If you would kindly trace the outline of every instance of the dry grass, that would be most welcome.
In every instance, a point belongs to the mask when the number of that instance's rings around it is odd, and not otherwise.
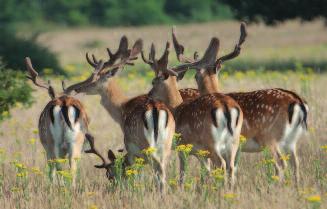
[[[299,143],[299,153],[301,161],[301,193],[297,192],[292,183],[288,185],[268,184],[264,168],[256,166],[263,158],[262,154],[243,154],[238,172],[238,183],[234,192],[237,196],[231,201],[223,197],[227,190],[214,191],[210,189],[206,190],[205,186],[199,191],[195,189],[186,190],[180,189],[171,189],[168,194],[162,197],[155,191],[150,179],[151,173],[148,168],[144,170],[145,179],[138,181],[139,186],[137,191],[122,189],[112,190],[106,179],[103,171],[94,169],[93,165],[98,162],[98,159],[84,155],[81,162],[80,177],[81,182],[76,190],[63,189],[55,185],[50,185],[45,175],[37,176],[31,172],[28,175],[27,186],[25,191],[17,179],[14,167],[10,162],[16,159],[30,167],[36,166],[40,168],[43,173],[46,169],[46,163],[41,144],[37,140],[34,151],[33,145],[29,144],[30,139],[36,137],[33,131],[37,126],[38,115],[48,99],[46,93],[39,90],[35,92],[36,102],[31,108],[27,109],[16,108],[13,112],[13,117],[1,124],[0,148],[6,151],[6,158],[3,162],[1,169],[2,173],[2,184],[1,205],[5,208],[87,208],[94,204],[99,208],[216,208],[220,205],[221,207],[240,208],[311,208],[312,205],[306,202],[305,197],[318,194],[322,197],[322,209],[326,200],[326,187],[327,183],[326,168],[326,157],[327,153],[319,147],[327,143],[326,134],[326,123],[327,113],[322,109],[326,107],[327,95],[320,92],[327,81],[327,75],[310,75],[305,79],[303,74],[294,73],[284,74],[274,73],[254,74],[250,72],[246,74],[236,74],[232,76],[221,78],[224,91],[248,90],[260,88],[277,87],[282,87],[295,90],[305,97],[310,105],[309,132]],[[115,150],[123,147],[122,134],[118,126],[111,119],[104,109],[100,106],[98,97],[79,96],[85,105],[91,118],[91,131],[95,136],[98,144],[101,144],[101,150],[104,154],[109,147]],[[199,164],[193,158],[190,162],[192,177],[199,177]],[[145,92],[151,86],[140,78],[133,83]],[[142,93],[135,88],[128,88],[129,95],[136,95]],[[186,80],[180,85],[194,87],[194,81]],[[177,176],[171,164],[170,169],[170,178]],[[120,78],[121,84],[127,83],[126,78]],[[15,187],[20,190],[15,192]],[[321,167],[317,167],[318,162]],[[318,178],[318,174],[323,176]]]
[[[80,165],[80,182],[74,190],[49,183],[45,174],[46,170],[46,162],[42,147],[38,139],[33,146],[31,139],[38,137],[33,131],[37,128],[38,116],[48,100],[47,93],[39,89],[34,92],[36,103],[27,109],[18,107],[12,111],[12,118],[1,123],[0,136],[0,204],[2,208],[163,208],[167,209],[184,208],[310,208],[317,207],[304,198],[314,195],[321,195],[321,208],[326,208],[327,190],[327,154],[320,146],[327,144],[327,113],[325,109],[327,102],[327,95],[324,91],[327,80],[327,74],[308,74],[287,72],[283,73],[258,73],[251,71],[245,74],[239,73],[232,75],[222,74],[220,79],[223,92],[242,91],[265,88],[278,87],[294,90],[307,99],[310,107],[309,122],[309,131],[300,141],[298,145],[301,167],[301,181],[300,192],[295,189],[292,180],[287,184],[268,184],[264,168],[258,165],[263,158],[263,154],[242,154],[237,176],[238,182],[234,192],[236,196],[230,200],[225,196],[229,191],[222,189],[216,190],[210,185],[199,185],[196,181],[199,176],[200,165],[195,159],[190,159],[191,176],[194,181],[190,189],[170,188],[168,194],[162,196],[155,191],[151,179],[151,171],[146,167],[142,173],[143,177],[137,183],[135,191],[119,188],[113,189],[105,177],[104,171],[95,169],[93,165],[97,163],[98,159],[92,156],[83,155]],[[327,42],[327,35],[320,22],[300,25],[294,21],[275,29],[260,26],[249,26],[250,35],[244,55],[250,58],[268,58],[274,54],[279,57],[283,56],[276,52],[288,47],[292,52],[287,56],[308,56],[301,51],[311,48],[316,49]],[[121,34],[126,34],[134,39],[140,37],[146,39],[148,44],[152,41],[161,43],[169,38],[169,26],[155,27],[110,29],[88,29],[57,31],[48,33],[40,37],[40,41],[49,45],[52,49],[60,54],[63,63],[72,63],[84,61],[84,53],[86,49],[81,47],[85,42],[96,39],[102,41],[104,46],[109,45],[115,46]],[[123,147],[123,136],[119,127],[110,117],[99,102],[99,97],[78,95],[91,118],[90,131],[94,134],[102,152],[105,153],[109,148],[116,150]],[[234,22],[229,23],[212,23],[197,25],[178,26],[180,37],[188,42],[190,49],[204,47],[204,39],[208,40],[211,35],[218,35],[223,41],[223,49],[230,49],[238,35],[238,24]],[[135,72],[127,69],[128,77],[119,77],[119,83],[126,94],[133,96],[147,92],[150,88],[149,78],[138,77]],[[12,163],[15,159],[29,167],[39,167],[43,175],[37,175],[30,170],[25,180],[16,176],[17,171]],[[322,49],[318,52],[310,53],[309,58],[327,58],[326,50]],[[175,178],[176,174],[174,164],[176,157],[174,153],[169,170],[169,179]],[[180,87],[195,87],[195,82],[191,80],[182,80]],[[195,189],[197,184],[201,189]]]

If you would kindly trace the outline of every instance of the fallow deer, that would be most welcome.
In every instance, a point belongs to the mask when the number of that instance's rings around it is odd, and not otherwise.
[[[192,144],[193,148],[191,154],[196,156],[197,150],[208,150],[210,153],[208,157],[215,166],[220,166],[224,169],[225,174],[229,174],[228,184],[233,187],[235,175],[234,163],[236,154],[239,144],[239,139],[243,118],[242,112],[238,104],[231,98],[222,94],[216,93],[202,96],[194,100],[188,100],[183,103],[183,99],[178,89],[176,73],[190,68],[205,67],[211,58],[215,60],[219,45],[219,40],[214,38],[211,42],[203,58],[197,62],[191,64],[183,65],[171,68],[168,68],[169,43],[167,43],[165,51],[161,58],[158,61],[155,57],[155,49],[152,43],[149,59],[146,59],[142,51],[142,57],[145,63],[149,64],[155,73],[155,77],[152,82],[153,86],[148,95],[156,99],[161,100],[173,108],[176,124],[176,132],[181,134],[182,138],[180,144]],[[180,154],[180,181],[183,182],[185,166]],[[200,159],[200,163],[205,163]]]
[[[77,160],[80,158],[84,142],[84,136],[88,129],[88,118],[85,109],[80,101],[66,94],[56,95],[53,87],[51,85],[49,80],[47,84],[38,78],[38,74],[32,65],[31,59],[28,56],[25,60],[27,69],[29,74],[27,78],[33,81],[36,86],[47,89],[51,100],[45,107],[40,115],[38,127],[40,140],[46,152],[48,162],[52,160],[55,162],[49,163],[49,176],[52,181],[56,170],[62,170],[60,164],[56,162],[56,159],[61,158],[65,158],[68,153],[69,164],[73,178],[72,182],[74,186],[77,166]]]
[[[151,147],[156,149],[151,155],[154,159],[153,168],[158,176],[161,189],[164,189],[166,181],[166,167],[168,159],[170,155],[173,135],[175,130],[175,122],[172,114],[166,105],[162,102],[156,101],[146,95],[140,96],[130,99],[123,94],[113,78],[117,72],[119,68],[124,67],[125,64],[134,64],[130,61],[137,59],[137,56],[141,50],[143,45],[140,39],[136,41],[132,49],[128,49],[128,41],[124,35],[121,39],[119,47],[116,53],[113,53],[108,49],[109,60],[106,62],[98,61],[94,56],[92,61],[86,53],[87,62],[96,69],[87,80],[73,85],[66,89],[67,93],[74,90],[78,93],[85,93],[88,95],[100,95],[102,105],[108,112],[111,116],[120,126],[124,134],[124,141],[127,151],[127,164],[132,165],[136,156],[142,156],[142,150]],[[116,63],[119,58],[120,62]],[[104,69],[111,68],[108,70]]]
[[[244,121],[241,134],[247,138],[245,145],[241,147],[243,152],[260,152],[265,147],[269,148],[275,160],[275,167],[278,175],[283,179],[283,170],[287,164],[284,156],[282,158],[282,152],[290,154],[290,162],[294,170],[294,174],[297,186],[299,181],[299,163],[296,151],[296,145],[299,138],[307,128],[307,121],[308,107],[304,99],[303,99],[294,92],[278,88],[266,89],[248,92],[237,92],[225,94],[231,97],[239,104],[243,111],[244,115]],[[190,97],[193,95],[204,95],[210,93],[220,92],[218,85],[218,75],[221,69],[221,65],[226,61],[237,57],[241,51],[241,46],[247,35],[245,24],[243,22],[240,27],[241,34],[239,41],[232,52],[215,60],[206,68],[199,68],[197,69],[195,78],[198,86],[198,90],[192,89],[185,89],[184,92],[190,93]],[[185,63],[194,62],[195,59],[188,58],[184,56],[184,48],[177,40],[175,33],[173,28],[172,36],[177,57],[179,61]]]

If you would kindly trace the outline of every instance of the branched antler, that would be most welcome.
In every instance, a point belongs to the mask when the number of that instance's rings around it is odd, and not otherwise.
[[[85,136],[88,141],[90,145],[90,149],[85,151],[85,153],[92,153],[98,156],[102,161],[102,165],[95,165],[96,168],[105,168],[110,164],[107,161],[100,153],[95,147],[94,142],[94,138],[91,134],[87,133],[86,132]]]
[[[216,67],[219,68],[222,63],[228,60],[232,59],[236,57],[240,54],[241,50],[241,45],[244,43],[247,36],[246,26],[244,22],[242,22],[240,28],[240,35],[239,42],[235,45],[234,50],[230,53],[219,58],[216,62]]]
[[[45,84],[43,81],[38,78],[38,74],[37,72],[33,67],[31,60],[29,57],[26,57],[25,60],[26,67],[29,75],[25,76],[32,81],[36,86],[47,89],[49,95],[52,99],[55,98],[55,93],[54,89],[51,85],[50,79],[49,81],[48,79],[48,84]]]
[[[143,50],[141,53],[143,61],[151,66],[151,70],[152,69],[155,71],[156,77],[166,74],[177,76],[177,73],[168,68],[168,60],[170,44],[171,43],[167,42],[166,45],[164,52],[160,59],[158,61],[155,57],[155,47],[153,43],[152,43],[149,55],[149,59],[146,59]]]

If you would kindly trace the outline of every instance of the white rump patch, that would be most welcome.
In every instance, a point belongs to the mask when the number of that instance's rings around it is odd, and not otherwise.
[[[211,125],[211,131],[212,137],[214,141],[216,153],[224,153],[226,150],[230,145],[231,144],[229,139],[230,137],[230,135],[227,126],[227,121],[223,112],[220,108],[216,110],[215,115],[218,126],[218,127]]]
[[[61,107],[58,105],[57,105],[53,108],[53,112],[49,114],[53,114],[54,119],[54,123],[51,123],[50,126],[50,131],[53,139],[55,143],[56,144],[60,144],[62,142],[62,138],[63,130],[61,119]]]
[[[294,106],[293,113],[291,123],[287,120],[282,139],[279,144],[280,148],[286,151],[289,150],[293,150],[296,148],[296,144],[297,142],[304,130],[302,126],[298,124],[298,121],[304,117],[304,114],[298,104],[297,104],[295,105]]]
[[[159,110],[158,119],[158,133],[157,140],[155,140],[154,135],[154,131],[153,116],[152,109],[145,112],[145,116],[147,124],[147,130],[144,126],[144,134],[146,139],[151,147],[153,147],[157,150],[153,153],[153,157],[160,162],[163,156],[162,154],[164,150],[164,148],[165,142],[168,136],[168,127],[165,127],[167,122],[168,116],[167,112],[163,110]]]
[[[72,127],[72,131],[68,126],[65,126],[65,131],[64,136],[65,142],[66,142],[72,146],[74,146],[75,140],[75,139],[77,135],[81,130],[81,125],[79,121],[78,120],[75,124],[76,112],[76,111],[75,107],[71,106],[69,106],[68,109],[68,117]]]

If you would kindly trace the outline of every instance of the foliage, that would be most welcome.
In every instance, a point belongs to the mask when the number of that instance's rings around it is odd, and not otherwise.
[[[72,26],[93,24],[105,26],[130,25],[143,25],[150,24],[167,23],[175,20],[184,22],[197,21],[205,21],[222,18],[231,18],[232,14],[227,6],[215,0],[206,0],[199,3],[194,0],[189,1],[185,0],[180,1],[164,0],[145,0],[141,1],[127,0],[76,0],[72,1],[66,0],[45,0],[41,1],[37,0],[24,1],[10,0],[0,0],[0,4],[3,11],[0,15],[0,27],[7,25],[11,26],[20,23],[36,24],[42,22],[53,22],[62,25],[68,25]]]
[[[301,20],[308,21],[312,20],[315,18],[322,17],[327,20],[327,5],[325,0],[317,0],[313,1],[309,0],[277,0],[273,1],[267,0],[222,0],[232,8],[237,18],[240,19],[252,22],[256,22],[262,20],[267,24],[272,25],[290,19],[300,18]]]
[[[165,12],[172,16],[176,19],[184,22],[195,21],[206,21],[214,19],[227,19],[232,17],[232,14],[230,10],[226,5],[222,4],[218,1],[208,0],[204,0],[200,2],[196,0],[182,0],[178,1],[170,0],[166,0],[165,7]]]
[[[31,104],[32,100],[32,96],[31,95],[32,90],[27,83],[26,80],[21,72],[14,71],[9,69],[5,69],[1,64],[0,66],[0,122],[6,118],[9,117],[9,110],[19,104],[24,104],[26,105]]]
[[[33,61],[33,63],[37,68],[39,72],[42,72],[44,69],[49,68],[53,69],[56,74],[63,73],[62,69],[60,68],[59,63],[55,55],[51,52],[45,47],[35,42],[34,38],[25,39],[17,37],[14,33],[10,32],[7,30],[3,30],[0,34],[0,56],[3,62],[7,67],[12,69],[17,70],[25,71],[24,57],[30,56]]]

